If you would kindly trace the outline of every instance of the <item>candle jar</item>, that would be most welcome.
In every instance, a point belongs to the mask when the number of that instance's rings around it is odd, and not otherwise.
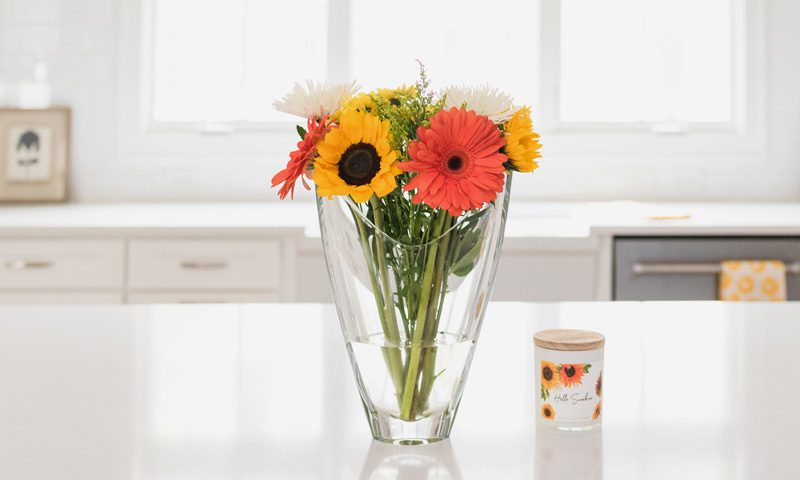
[[[534,335],[536,375],[536,410],[537,426],[565,431],[585,431],[599,428],[601,424],[603,388],[603,351],[605,339],[602,334],[582,330],[557,329],[540,331]]]

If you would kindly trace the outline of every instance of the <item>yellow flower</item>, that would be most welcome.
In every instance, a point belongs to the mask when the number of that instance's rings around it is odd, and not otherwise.
[[[377,89],[377,94],[379,95],[391,104],[396,106],[400,105],[400,102],[403,97],[409,97],[416,94],[415,86],[409,86],[403,85],[395,89],[380,88]]]
[[[370,95],[366,93],[359,93],[346,101],[343,105],[343,109],[349,109],[369,113],[375,113],[375,104]]]
[[[388,141],[390,124],[387,120],[381,121],[377,116],[352,109],[345,109],[341,114],[339,126],[327,133],[317,146],[318,157],[315,162],[313,178],[317,186],[319,195],[330,198],[334,195],[350,195],[355,202],[366,202],[373,193],[380,197],[386,196],[397,187],[396,176],[401,173],[397,166],[398,152],[392,149]]]
[[[545,389],[550,390],[559,387],[559,379],[557,375],[557,368],[555,364],[551,362],[545,361],[541,361],[541,384]]]
[[[509,161],[506,165],[509,169],[521,172],[530,172],[537,168],[538,164],[534,159],[541,157],[538,149],[542,147],[538,141],[539,135],[534,132],[532,122],[530,116],[530,107],[524,107],[517,111],[505,125],[505,134],[506,144],[504,148],[504,152],[508,157]]]

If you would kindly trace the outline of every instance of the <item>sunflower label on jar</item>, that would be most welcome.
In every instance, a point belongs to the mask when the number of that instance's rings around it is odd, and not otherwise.
[[[536,416],[538,425],[560,430],[575,431],[588,430],[600,426],[603,406],[603,351],[605,339],[602,334],[581,330],[559,329],[539,331],[534,337],[536,374]]]

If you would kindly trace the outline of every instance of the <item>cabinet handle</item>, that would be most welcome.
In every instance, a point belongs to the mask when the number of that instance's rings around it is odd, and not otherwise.
[[[196,270],[216,270],[223,269],[227,267],[227,262],[215,261],[202,262],[200,261],[184,261],[180,263],[181,268],[185,269]]]
[[[721,274],[722,268],[720,263],[646,263],[638,262],[633,264],[632,268],[632,272],[637,275],[666,274],[678,274],[682,275],[689,274]],[[796,274],[800,273],[800,262],[790,262],[785,264],[786,272],[792,274]]]
[[[55,262],[49,261],[41,261],[19,260],[13,260],[5,263],[6,269],[17,271],[43,269],[49,268],[53,266]]]

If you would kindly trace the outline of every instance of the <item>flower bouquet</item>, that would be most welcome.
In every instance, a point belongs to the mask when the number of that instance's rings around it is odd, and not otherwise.
[[[432,90],[423,68],[418,81],[410,86],[358,93],[355,84],[324,85],[308,82],[275,103],[277,109],[306,118],[305,127],[296,127],[301,138],[286,167],[271,180],[281,199],[293,194],[298,179],[309,189],[308,179],[315,184],[322,239],[335,301],[351,362],[374,438],[398,444],[426,443],[448,437],[459,402],[492,285],[503,236],[512,172],[530,172],[537,168],[539,136],[533,131],[529,108],[515,106],[509,96],[487,85],[475,88],[451,87],[437,93]]]

